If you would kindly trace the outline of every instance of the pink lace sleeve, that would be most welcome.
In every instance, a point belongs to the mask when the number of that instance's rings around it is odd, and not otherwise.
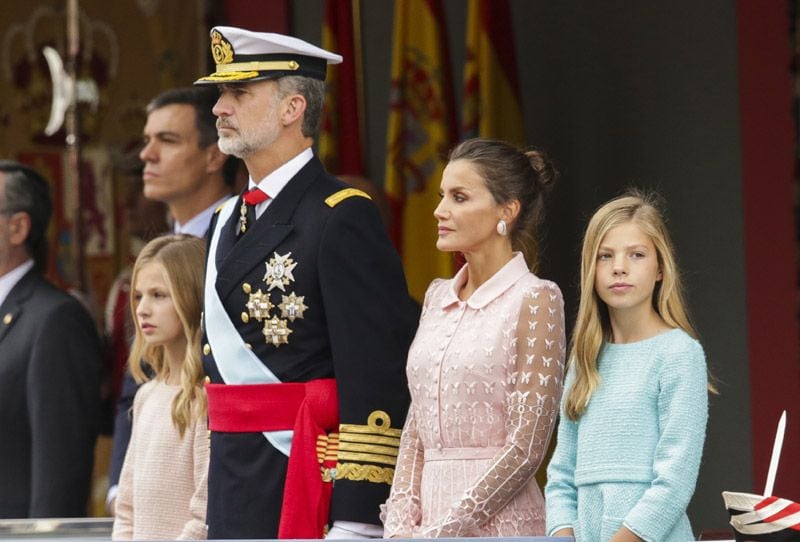
[[[534,476],[547,449],[558,410],[561,395],[566,342],[564,328],[563,301],[561,293],[556,284],[547,283],[528,292],[522,302],[516,332],[516,355],[509,358],[511,390],[507,398],[508,413],[506,442],[502,449],[494,458],[487,472],[469,487],[441,521],[436,522],[419,534],[424,537],[452,537],[469,536],[474,528],[485,523],[509,502],[520,489]]]
[[[412,405],[409,411],[402,435],[390,496],[386,503],[382,508],[382,519],[384,523],[384,538],[396,537],[411,538],[421,519],[421,512],[419,490],[424,459],[424,451],[418,434]]]

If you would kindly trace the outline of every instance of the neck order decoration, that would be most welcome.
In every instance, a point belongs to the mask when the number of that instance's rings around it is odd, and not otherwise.
[[[242,234],[246,232],[248,223],[248,206],[253,208],[258,204],[269,199],[268,195],[257,187],[244,192],[240,209],[239,228],[240,233]],[[255,220],[253,212],[253,221]]]

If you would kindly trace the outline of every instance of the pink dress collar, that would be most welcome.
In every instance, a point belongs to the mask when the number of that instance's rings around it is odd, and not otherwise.
[[[530,272],[523,255],[521,252],[515,252],[513,258],[508,262],[489,279],[485,282],[466,300],[466,304],[473,309],[481,309],[500,296],[521,278]],[[465,264],[456,274],[450,282],[450,286],[442,298],[441,309],[461,302],[458,296],[458,292],[466,282],[468,278],[468,264]]]

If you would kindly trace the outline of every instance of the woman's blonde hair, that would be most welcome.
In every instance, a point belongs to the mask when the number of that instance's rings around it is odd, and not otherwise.
[[[656,251],[662,278],[655,286],[652,302],[655,310],[669,327],[681,329],[696,339],[697,335],[686,311],[679,271],[675,259],[673,245],[655,195],[634,189],[602,205],[594,214],[589,222],[583,241],[581,265],[580,300],[576,323],[571,343],[570,364],[574,365],[575,379],[565,402],[565,411],[568,418],[574,421],[582,415],[600,382],[597,361],[603,342],[611,339],[611,331],[608,309],[596,293],[595,280],[597,256],[601,242],[610,230],[620,225],[633,222],[651,239]],[[708,389],[715,391],[711,384]]]
[[[172,404],[172,420],[182,437],[188,425],[206,414],[206,398],[203,386],[204,375],[200,356],[202,295],[204,278],[205,244],[201,239],[186,235],[167,235],[152,239],[141,251],[134,265],[131,282],[131,307],[136,331],[128,362],[133,378],[140,384],[148,380],[141,362],[150,366],[158,379],[165,379],[170,376],[163,346],[148,346],[144,339],[136,315],[137,302],[135,292],[137,276],[143,266],[149,263],[159,263],[164,269],[170,295],[181,323],[187,346],[180,377],[181,387]]]

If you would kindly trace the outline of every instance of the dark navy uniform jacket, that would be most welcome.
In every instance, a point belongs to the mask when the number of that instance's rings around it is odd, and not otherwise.
[[[241,200],[221,232],[216,257],[217,273],[216,290],[233,325],[255,354],[283,382],[302,382],[323,378],[336,378],[339,401],[342,441],[348,431],[366,429],[371,415],[386,412],[396,433],[403,427],[409,400],[405,370],[406,355],[417,325],[417,309],[408,294],[400,260],[390,242],[374,204],[365,197],[330,198],[348,187],[326,173],[316,156],[303,167],[240,238],[236,238]],[[288,458],[272,446],[261,433],[211,433],[208,511],[209,538],[276,538]],[[368,436],[363,451],[356,460],[339,458],[330,519],[379,524],[379,505],[386,500],[393,468],[370,453]],[[291,271],[294,281],[270,292],[270,301],[277,306],[284,295],[303,296],[302,317],[286,323],[291,331],[287,344],[269,345],[263,333],[264,323],[245,316],[251,292],[269,289],[264,280],[267,263],[288,256],[295,265]],[[204,337],[204,368],[212,383],[223,383],[212,350]],[[275,307],[270,315],[282,315]],[[213,220],[210,236],[217,227]]]

